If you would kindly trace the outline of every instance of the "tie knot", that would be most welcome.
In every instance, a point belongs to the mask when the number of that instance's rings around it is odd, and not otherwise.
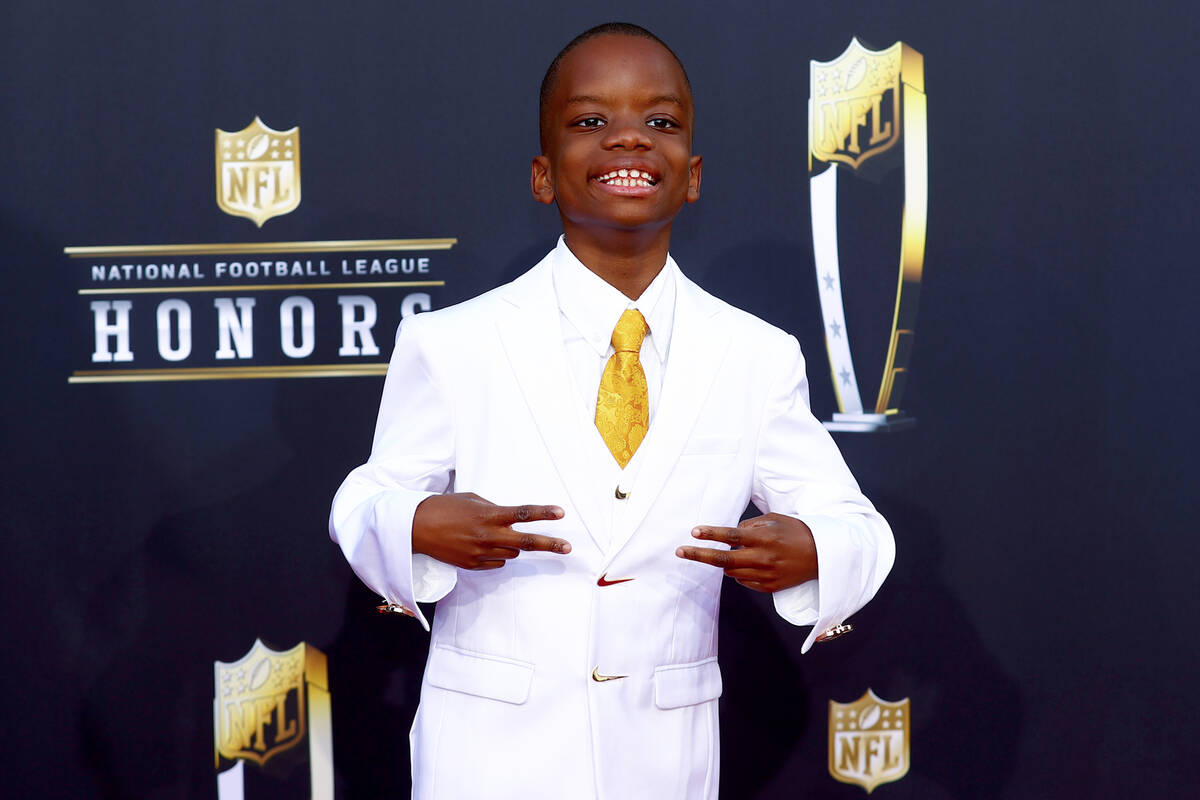
[[[626,309],[615,326],[612,336],[611,343],[614,349],[619,352],[629,352],[638,353],[649,328],[642,314],[637,309]]]

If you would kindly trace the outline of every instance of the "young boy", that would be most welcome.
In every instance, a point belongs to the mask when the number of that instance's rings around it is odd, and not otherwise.
[[[684,203],[699,199],[701,158],[691,154],[693,108],[690,84],[676,56],[656,37],[635,25],[611,24],[590,30],[568,44],[549,68],[541,90],[541,147],[530,176],[535,199],[558,206],[565,235],[545,259],[518,280],[457,306],[408,319],[400,329],[385,385],[371,459],[349,475],[332,504],[331,531],[357,574],[391,606],[427,624],[415,601],[438,601],[419,709],[411,732],[415,798],[713,798],[718,786],[717,699],[722,692],[715,634],[723,574],[754,590],[773,592],[777,611],[794,624],[815,625],[804,648],[871,599],[890,568],[895,548],[888,526],[860,492],[829,436],[809,412],[803,360],[795,338],[710,296],[684,276],[667,253],[672,222]],[[749,500],[766,514],[737,524]]]

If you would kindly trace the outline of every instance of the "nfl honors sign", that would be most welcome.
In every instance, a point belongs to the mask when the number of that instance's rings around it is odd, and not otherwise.
[[[908,697],[898,702],[889,702],[881,699],[869,689],[858,700],[846,704],[830,701],[829,714],[829,772],[838,781],[862,786],[869,795],[877,785],[898,780],[908,773],[910,762],[910,705]]]
[[[902,430],[915,422],[899,410],[914,340],[917,299],[924,259],[927,207],[927,135],[923,56],[901,41],[882,51],[870,51],[854,38],[845,51],[831,62],[810,62],[810,189],[813,247],[825,336],[839,412],[825,426],[833,431]],[[898,267],[840,263],[838,224],[838,173],[843,172],[876,180],[899,160],[904,166],[904,199]],[[874,285],[889,302],[870,314],[881,322],[891,317],[891,325],[878,336],[883,363],[868,364],[867,373],[882,374],[878,383],[861,386],[850,344],[850,327],[843,298],[845,290],[866,296]],[[857,286],[843,290],[843,277],[856,277]],[[854,324],[869,329],[874,319],[857,319]],[[900,149],[900,159],[890,157]]]
[[[90,345],[80,356],[87,366],[70,374],[68,383],[90,383],[380,376],[386,373],[388,355],[379,344],[390,342],[401,319],[434,307],[441,258],[430,254],[451,249],[458,241],[453,238],[399,239],[79,246],[63,248],[74,265],[83,262],[78,293],[92,333]],[[296,211],[301,201],[300,127],[276,131],[256,117],[246,128],[232,133],[216,128],[215,149],[216,202],[221,211],[261,226],[267,219]]]

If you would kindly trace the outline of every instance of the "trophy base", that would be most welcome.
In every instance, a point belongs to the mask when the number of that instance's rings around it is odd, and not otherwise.
[[[891,433],[913,428],[917,424],[915,419],[900,412],[893,414],[880,414],[870,413],[852,414],[834,413],[831,421],[822,422],[827,430],[838,432],[878,432]]]

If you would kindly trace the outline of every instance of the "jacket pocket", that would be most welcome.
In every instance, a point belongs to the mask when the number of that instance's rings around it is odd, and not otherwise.
[[[661,666],[654,669],[655,695],[655,705],[661,709],[670,709],[697,704],[718,698],[722,692],[722,681],[716,656],[696,662]]]
[[[433,645],[424,678],[430,685],[444,689],[515,704],[523,704],[528,698],[535,666],[530,663],[507,658],[468,651],[446,645]]]

